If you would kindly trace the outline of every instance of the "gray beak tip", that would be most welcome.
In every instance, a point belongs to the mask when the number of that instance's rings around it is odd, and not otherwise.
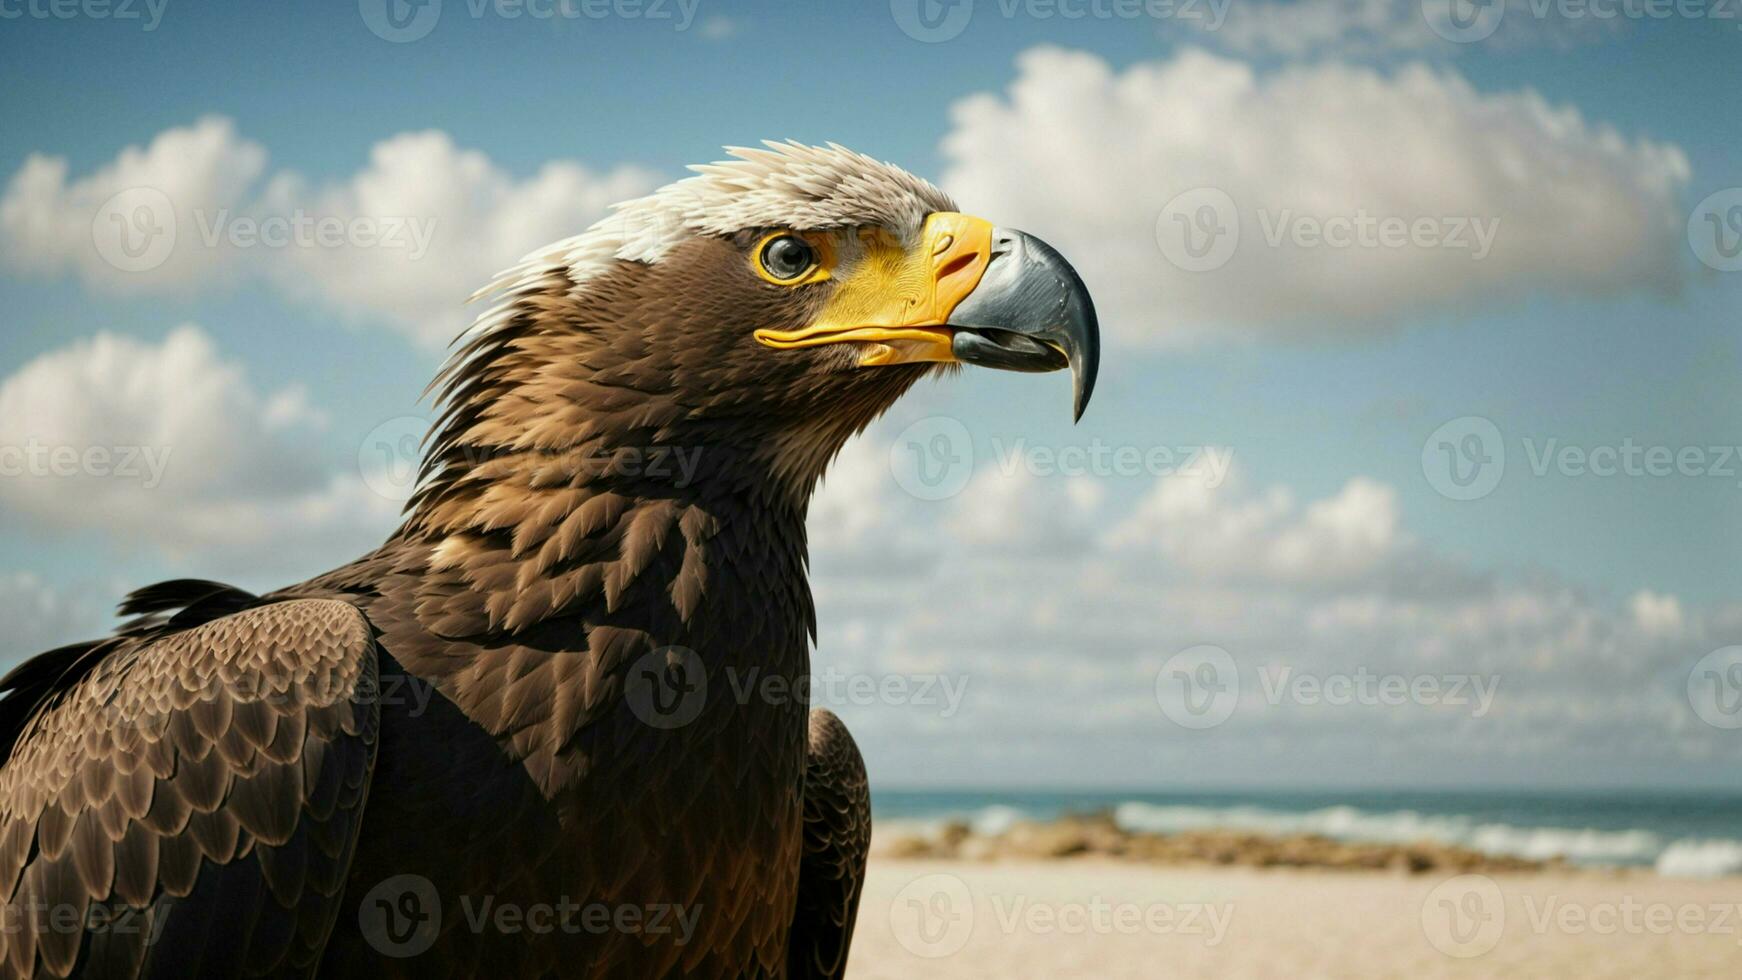
[[[1083,295],[1087,322],[1085,328],[1080,331],[1084,341],[1080,347],[1070,353],[1069,358],[1073,381],[1073,423],[1079,422],[1091,400],[1097,380],[1100,354],[1097,317],[1085,291]]]
[[[1073,422],[1079,421],[1092,397],[1099,365],[1100,347],[1097,315],[1086,287],[1072,266],[1049,244],[1025,232],[1000,228],[993,232],[992,259],[978,286],[956,308],[948,323],[959,328],[952,347],[960,361],[1006,370],[1040,372],[1069,367],[1073,376]]]

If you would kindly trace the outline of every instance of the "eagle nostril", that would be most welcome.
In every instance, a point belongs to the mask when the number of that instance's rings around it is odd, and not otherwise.
[[[975,263],[979,259],[979,255],[976,251],[954,257],[940,269],[936,277],[941,280],[950,277]]]

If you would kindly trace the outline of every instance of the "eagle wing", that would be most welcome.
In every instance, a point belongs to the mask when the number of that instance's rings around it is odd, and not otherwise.
[[[0,888],[8,920],[0,930],[0,976],[104,977],[306,976],[313,972],[337,914],[374,765],[379,715],[375,634],[357,607],[332,599],[304,599],[241,607],[246,593],[227,589],[203,601],[215,618],[188,627],[186,615],[146,622],[113,639],[38,657],[0,683],[12,692],[0,709],[16,739],[0,774]]]
[[[843,977],[863,884],[871,832],[870,796],[863,759],[846,726],[829,710],[815,709],[809,717],[809,746],[803,802],[804,839],[798,892],[788,957],[788,972],[793,980]]]

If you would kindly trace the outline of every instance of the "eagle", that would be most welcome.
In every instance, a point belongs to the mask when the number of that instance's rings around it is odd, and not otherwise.
[[[477,294],[491,299],[431,385],[438,408],[402,524],[380,547],[328,574],[263,595],[205,580],[172,580],[130,593],[113,636],[41,653],[0,679],[0,975],[7,977],[834,977],[844,974],[870,842],[870,800],[862,757],[841,720],[800,696],[817,630],[805,547],[808,500],[835,454],[921,378],[965,364],[1032,373],[1071,369],[1076,418],[1092,394],[1100,354],[1096,315],[1082,280],[1058,252],[1033,236],[964,214],[932,183],[838,145],[765,142],[620,206],[585,232],[532,253]]]

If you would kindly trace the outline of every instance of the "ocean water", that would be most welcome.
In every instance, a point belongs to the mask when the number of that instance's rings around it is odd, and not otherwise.
[[[1077,791],[984,791],[950,792],[884,789],[872,793],[877,829],[934,827],[947,820],[968,820],[981,833],[996,833],[1019,819],[1049,820],[1066,813],[1110,810],[1125,829],[1159,832],[1220,828],[1275,834],[1312,833],[1350,841],[1394,842],[1431,841],[1535,859],[1561,857],[1575,864],[1652,867],[1665,875],[1698,876],[1742,874],[1742,794],[1659,792],[1362,791],[1312,792],[1281,791],[1148,793]]]

